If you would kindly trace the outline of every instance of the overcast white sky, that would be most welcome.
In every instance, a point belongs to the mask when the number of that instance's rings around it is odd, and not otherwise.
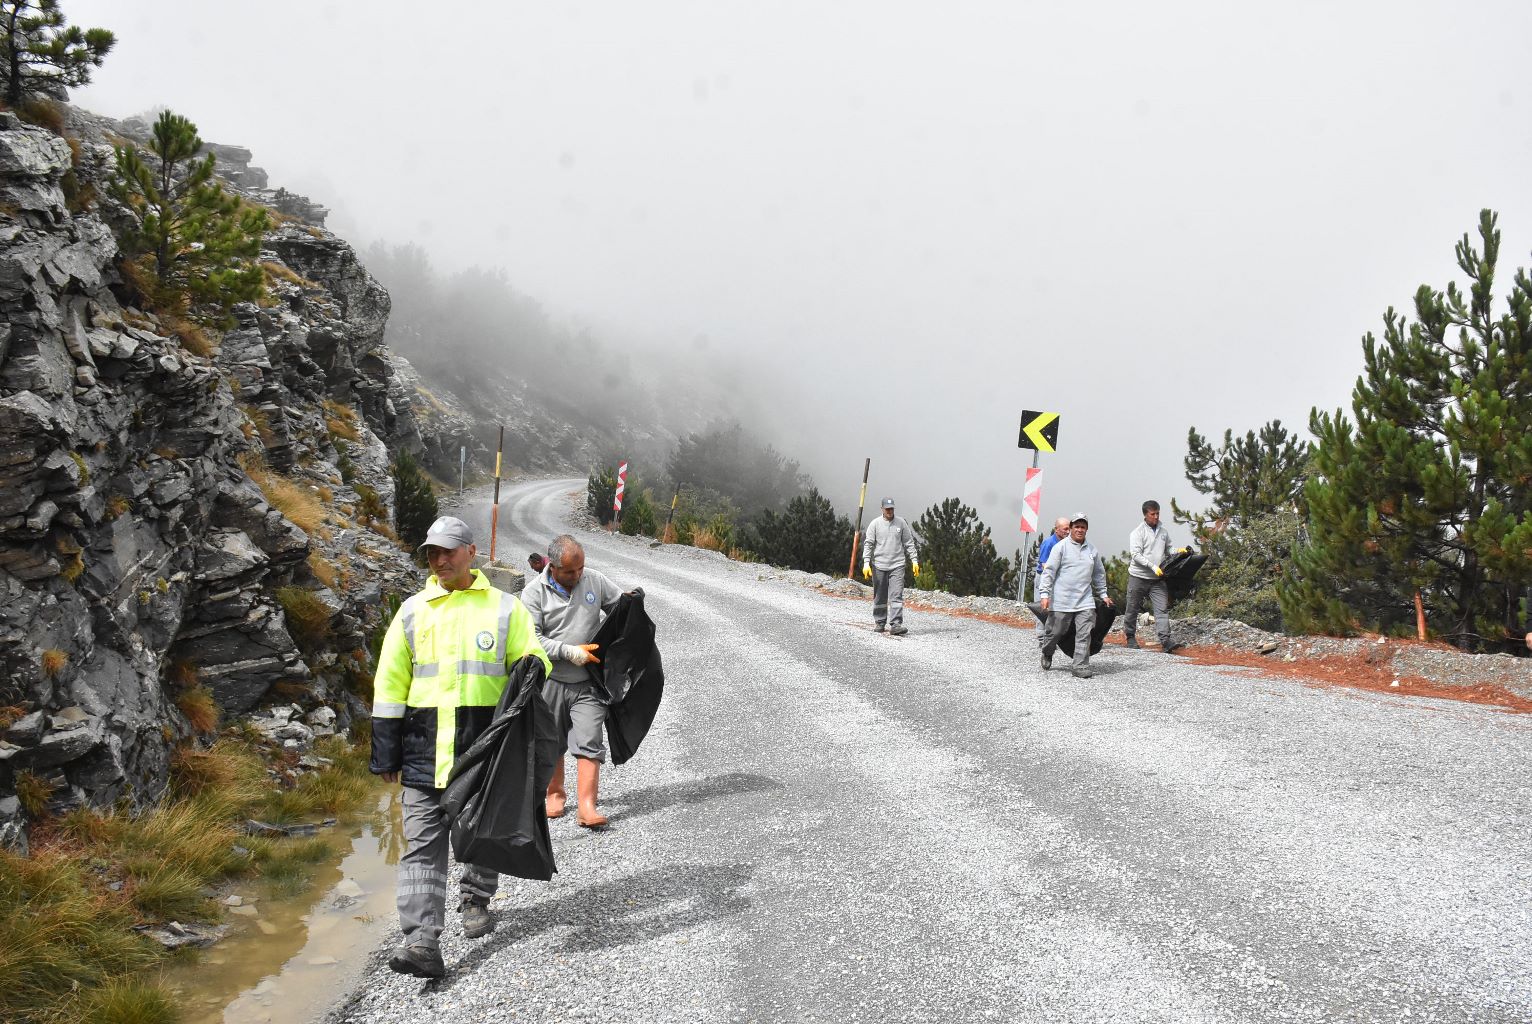
[[[76,102],[118,118],[163,104],[194,119],[206,140],[247,145],[273,180],[334,208],[330,226],[358,243],[419,241],[441,269],[497,265],[559,318],[590,325],[605,337],[741,353],[775,394],[776,421],[758,425],[804,462],[832,501],[853,516],[863,457],[873,457],[872,494],[892,493],[907,516],[949,495],[979,507],[1004,552],[1020,545],[1016,519],[1028,453],[1014,447],[1022,408],[1061,412],[1060,453],[1044,456],[1043,518],[1088,509],[1102,551],[1121,550],[1144,497],[1198,503],[1181,470],[1188,425],[1212,436],[1278,419],[1305,432],[1309,407],[1345,405],[1361,362],[1359,338],[1426,281],[1441,288],[1453,273],[1452,247],[1486,205],[1501,212],[1503,283],[1532,247],[1532,96],[1526,84],[1532,38],[1532,3],[1235,3],[825,2],[462,3],[436,8],[393,0],[268,0],[256,7],[191,0],[64,0],[71,23],[114,29],[120,45]]]

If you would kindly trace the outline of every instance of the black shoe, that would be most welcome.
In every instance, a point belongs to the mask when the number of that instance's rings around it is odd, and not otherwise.
[[[1093,671],[1089,666],[1073,667],[1071,671],[1074,677],[1084,679],[1088,679],[1093,677]]]
[[[471,939],[478,938],[495,931],[496,922],[485,905],[473,900],[464,900],[459,907],[464,936]]]
[[[889,628],[889,634],[892,636],[902,636],[908,633],[908,629],[901,624]]]
[[[1045,671],[1051,670],[1052,664],[1052,654],[1044,652],[1041,656],[1041,668]]]
[[[439,949],[418,945],[397,947],[388,963],[390,969],[398,973],[429,979],[443,977],[446,973]]]
[[[1182,649],[1187,645],[1172,641],[1169,641],[1162,644],[1162,651],[1167,654],[1171,654]]]
[[[881,633],[885,632],[886,627],[883,623],[879,623],[875,625],[874,632]]]
[[[1129,649],[1140,649],[1140,646],[1136,640],[1136,636],[1132,634],[1128,634],[1126,637],[1124,646]]]

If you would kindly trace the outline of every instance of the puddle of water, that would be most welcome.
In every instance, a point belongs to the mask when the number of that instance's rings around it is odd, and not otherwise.
[[[302,894],[274,897],[259,880],[233,890],[246,899],[246,905],[228,910],[229,930],[224,939],[201,954],[199,962],[167,972],[165,981],[181,998],[184,1024],[291,1024],[318,1019],[354,983],[381,930],[392,923],[395,910],[396,866],[404,845],[398,787],[391,787],[371,813],[342,823],[330,834],[342,843],[349,832],[349,851],[336,863],[317,864],[312,882]]]

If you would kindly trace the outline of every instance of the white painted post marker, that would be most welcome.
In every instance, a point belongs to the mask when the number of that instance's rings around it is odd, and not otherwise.
[[[628,462],[624,461],[619,464],[617,482],[615,491],[614,502],[613,528],[615,529],[620,520],[620,516],[625,488],[625,480],[628,468]]]

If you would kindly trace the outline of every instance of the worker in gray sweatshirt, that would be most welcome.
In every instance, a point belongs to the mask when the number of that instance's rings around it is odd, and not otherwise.
[[[1056,543],[1039,574],[1038,585],[1039,601],[1044,611],[1050,612],[1047,641],[1042,649],[1041,666],[1045,671],[1051,669],[1058,638],[1066,631],[1072,617],[1075,637],[1072,674],[1079,678],[1090,678],[1093,673],[1089,666],[1091,634],[1096,621],[1096,608],[1093,594],[1109,607],[1113,605],[1107,591],[1105,568],[1101,556],[1086,539],[1089,524],[1086,514],[1079,513],[1070,518],[1070,536]]]
[[[565,748],[574,754],[577,767],[577,824],[589,828],[603,828],[609,821],[597,808],[600,766],[608,756],[603,734],[606,711],[604,697],[591,682],[585,665],[601,661],[591,641],[622,595],[621,589],[604,575],[585,566],[585,550],[573,536],[562,535],[551,541],[542,573],[528,583],[519,598],[531,615],[535,634],[553,665],[542,696],[554,713],[561,745],[559,761],[546,792],[545,811],[549,819],[564,816],[567,799],[563,763]]]
[[[882,515],[870,523],[866,530],[863,546],[863,577],[873,582],[875,630],[881,633],[887,628],[890,635],[899,636],[908,632],[902,621],[903,609],[902,597],[906,557],[912,565],[914,574],[920,573],[914,532],[906,521],[894,513],[895,504],[891,497],[882,497],[881,502]]]
[[[1161,567],[1170,552],[1170,535],[1160,523],[1161,513],[1159,503],[1151,498],[1142,503],[1143,522],[1130,533],[1128,548],[1130,563],[1124,622],[1125,647],[1138,649],[1136,637],[1137,618],[1145,598],[1149,599],[1160,646],[1165,653],[1172,653],[1179,646],[1172,641],[1169,614],[1169,592]]]

